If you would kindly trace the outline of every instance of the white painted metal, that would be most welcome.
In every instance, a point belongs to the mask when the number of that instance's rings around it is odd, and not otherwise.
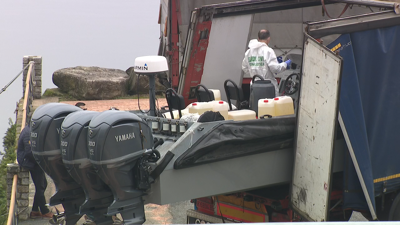
[[[338,103],[341,69],[342,61],[340,57],[335,55],[330,51],[310,37],[308,37],[304,44],[303,67],[303,72],[301,80],[300,97],[298,112],[298,124],[295,145],[296,149],[292,183],[291,198],[291,204],[295,211],[307,219],[313,221],[326,221],[328,216],[329,198],[333,151],[335,136],[335,127],[337,119]]]
[[[160,0],[159,16],[158,21],[160,25],[159,30],[159,34],[160,44],[158,52],[158,55],[165,55],[168,48],[167,44],[168,42],[168,29],[166,29],[168,24],[168,0]],[[166,72],[169,73],[169,72],[170,71]]]
[[[365,183],[364,179],[361,172],[358,162],[353,149],[352,144],[348,135],[347,130],[340,113],[338,119],[349,151],[351,157],[357,174],[364,194],[366,198],[367,203],[373,219],[376,220],[377,216],[367,189]]]
[[[165,27],[167,22],[168,24],[168,0],[160,0],[160,10],[159,14],[160,30],[160,38],[165,38],[167,34],[166,35],[166,31]]]
[[[204,64],[203,73],[201,83],[208,88],[215,89],[219,89],[221,92],[221,98],[226,101],[226,95],[224,89],[223,84],[226,79],[231,79],[240,87],[242,83],[243,74],[241,68],[243,58],[248,45],[247,41],[251,26],[253,15],[245,15],[217,18],[213,18],[212,27],[210,32],[208,48]]]

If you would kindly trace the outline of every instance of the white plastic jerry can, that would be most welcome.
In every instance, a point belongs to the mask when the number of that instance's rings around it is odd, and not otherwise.
[[[208,102],[196,102],[192,103],[190,108],[189,109],[189,113],[198,113],[200,115],[207,111],[212,111],[212,104],[211,104]]]
[[[293,100],[291,97],[287,96],[282,96],[274,98],[275,106],[275,110],[276,116],[290,115],[295,113],[294,112]]]
[[[221,101],[211,101],[213,102],[209,102],[211,103],[213,107],[212,111],[216,112],[220,112],[220,114],[225,118],[223,119],[228,120],[228,114],[229,106],[227,102]]]
[[[214,96],[214,99],[217,101],[221,100],[221,97],[220,90],[216,89],[208,89],[208,90],[213,92]]]
[[[261,116],[267,115],[276,116],[275,105],[275,103],[274,99],[260,99],[258,102],[258,115],[259,119]]]

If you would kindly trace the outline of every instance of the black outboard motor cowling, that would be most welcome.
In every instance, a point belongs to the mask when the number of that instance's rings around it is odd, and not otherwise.
[[[61,124],[67,115],[73,112],[80,111],[81,109],[72,105],[57,103],[48,103],[37,108],[35,112],[33,113],[31,121],[31,138],[30,138],[33,156],[39,165],[54,181],[56,188],[56,193],[50,198],[50,205],[62,204],[64,208],[67,224],[75,224],[81,216],[76,215],[79,211],[79,206],[84,202],[85,198],[83,190],[68,173],[62,161],[60,146],[60,134]]]
[[[108,207],[108,215],[112,215],[120,212],[124,220],[124,224],[140,224],[145,222],[144,205],[142,198],[144,192],[139,185],[138,168],[145,150],[153,148],[153,138],[151,128],[136,115],[132,113],[119,111],[110,110],[101,113],[92,119],[89,125],[89,156],[92,163],[101,179],[111,188],[114,196],[114,202]]]
[[[64,120],[61,127],[61,136],[60,134],[62,156],[63,162],[67,170],[71,176],[78,184],[82,186],[86,196],[86,200],[80,207],[80,214],[87,214],[98,225],[113,224],[113,220],[110,216],[106,216],[108,207],[113,202],[114,198],[110,188],[103,182],[97,174],[89,159],[88,146],[88,129],[89,123],[93,117],[99,114],[99,112],[87,111],[78,111],[68,115]]]

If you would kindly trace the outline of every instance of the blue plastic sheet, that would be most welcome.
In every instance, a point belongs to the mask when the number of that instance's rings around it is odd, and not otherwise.
[[[400,26],[371,30],[342,35],[327,47],[337,51],[343,58],[343,65],[339,109],[342,117],[350,140],[365,184],[372,203],[375,209],[374,197],[380,195],[383,191],[390,192],[400,188],[400,148],[398,144],[400,137],[399,133],[400,123],[400,69]],[[354,166],[349,160],[345,167],[345,186],[348,190],[344,195],[345,208],[368,209],[365,198],[360,190],[360,183],[355,173]]]

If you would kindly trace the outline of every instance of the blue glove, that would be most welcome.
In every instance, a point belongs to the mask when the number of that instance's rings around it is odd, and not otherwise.
[[[284,62],[283,61],[282,56],[278,56],[280,57],[277,57],[277,61],[280,63]]]
[[[291,61],[289,58],[288,60],[284,62],[287,64],[287,68],[285,69],[290,69]]]

